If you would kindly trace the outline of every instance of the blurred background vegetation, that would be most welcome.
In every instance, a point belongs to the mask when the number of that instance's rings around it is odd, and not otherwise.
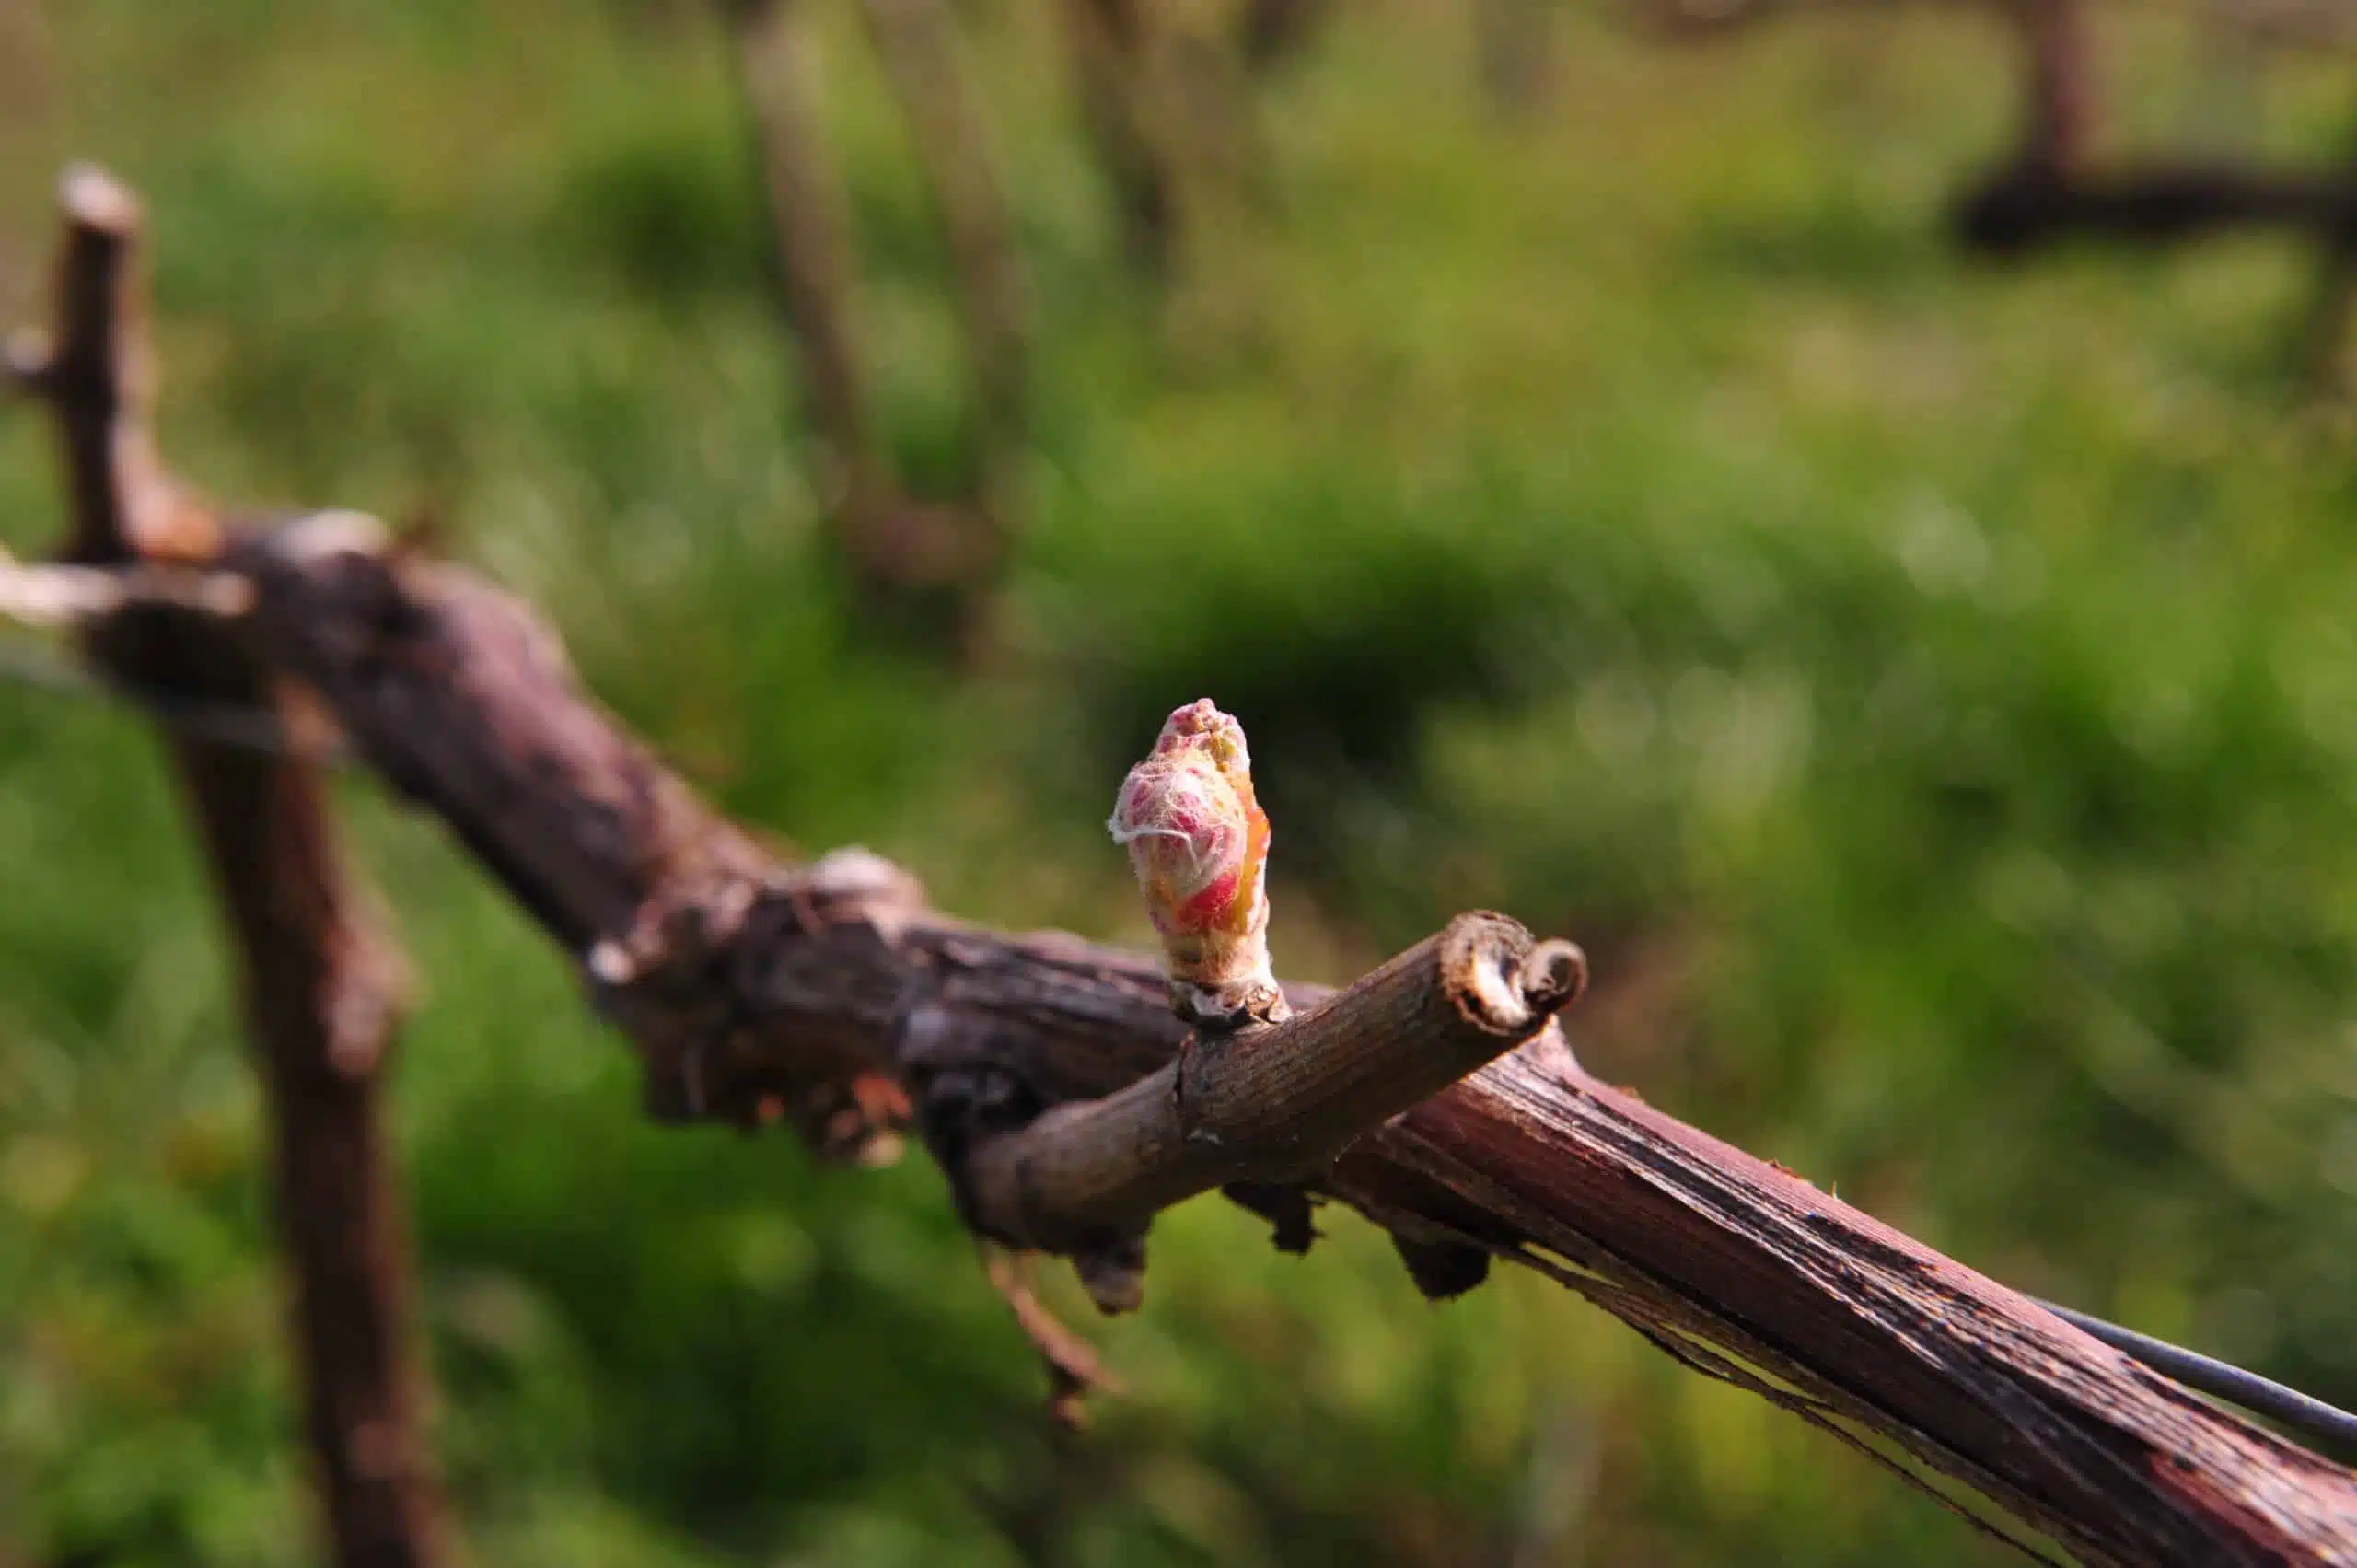
[[[2357,477],[2347,419],[2284,366],[2315,258],[2279,239],[1977,270],[1942,238],[1944,203],[2011,134],[2011,45],[1971,13],[1848,15],[1674,51],[1590,8],[1540,9],[1526,38],[1537,87],[1501,105],[1471,9],[1434,0],[1366,0],[1255,84],[1249,188],[1198,225],[1167,284],[1132,271],[1076,113],[1053,6],[978,0],[961,10],[1039,308],[1033,450],[992,656],[969,670],[866,623],[829,548],[766,275],[766,219],[722,28],[686,0],[0,0],[0,290],[13,319],[37,313],[60,161],[100,157],[149,198],[168,455],[215,494],[433,517],[446,544],[546,607],[595,688],[737,815],[813,849],[857,840],[909,864],[958,913],[1142,943],[1149,934],[1099,823],[1120,772],[1176,702],[1210,694],[1247,722],[1276,824],[1275,948],[1287,973],[1340,980],[1471,904],[1588,942],[1601,981],[1574,1034],[1592,1068],[2002,1278],[2357,1402]],[[1618,1325],[1531,1278],[1431,1307],[1351,1215],[1306,1261],[1275,1256],[1246,1215],[1199,1202],[1159,1225],[1145,1313],[1091,1330],[1132,1388],[1077,1446],[1051,1437],[1036,1369],[921,1158],[882,1175],[821,1171],[793,1142],[645,1125],[629,1050],[586,1018],[565,965],[435,833],[356,781],[341,793],[424,981],[391,1093],[413,1189],[445,1467],[480,1563],[1967,1563],[2000,1556],[1933,1504],[1760,1402],[1681,1372]],[[295,1564],[311,1557],[257,1114],[211,910],[151,743],[134,716],[0,690],[0,1554],[42,1564]],[[845,174],[885,436],[906,473],[958,470],[963,374],[932,203],[854,18],[821,6],[824,130]],[[2218,130],[2214,50],[2176,13],[2106,13],[2122,134],[2339,157],[2357,109],[2357,59],[2275,60],[2258,105]],[[25,413],[0,421],[0,536],[35,552],[63,528],[46,430]]]

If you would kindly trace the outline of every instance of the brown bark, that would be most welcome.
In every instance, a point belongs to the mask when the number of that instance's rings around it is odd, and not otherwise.
[[[267,1093],[277,1208],[295,1281],[294,1315],[312,1457],[336,1561],[347,1568],[427,1568],[448,1561],[444,1517],[422,1431],[425,1393],[413,1340],[406,1218],[375,1088],[402,1000],[400,960],[358,914],[315,770],[301,761],[175,735],[168,741],[235,945],[244,1006]],[[19,370],[53,405],[63,440],[75,521],[68,556],[93,565],[205,554],[217,538],[209,515],[172,484],[156,461],[145,415],[152,390],[133,270],[139,212],[129,194],[85,170],[68,178],[59,330],[47,351],[28,350]],[[88,653],[112,679],[175,699],[248,710],[274,708],[277,679],[215,620],[179,608],[129,609],[90,636]]]
[[[797,870],[772,864],[704,808],[576,690],[513,604],[461,575],[267,539],[236,545],[225,561],[257,586],[256,632],[272,660],[319,688],[366,756],[417,802],[442,816],[559,939],[583,955],[594,996],[639,1042],[656,1111],[764,1124],[790,1114],[833,1148],[869,1149],[912,1103],[953,1181],[978,1139],[1025,1126],[1054,1105],[1113,1094],[1170,1063],[1184,1037],[1154,962],[1058,935],[1003,936],[934,914],[906,874],[859,851]],[[2011,1292],[1817,1191],[1584,1075],[1545,1036],[1360,1140],[1318,1184],[1392,1230],[1424,1282],[1462,1289],[1491,1254],[1542,1270],[1630,1322],[1684,1362],[1751,1388],[1869,1450],[2013,1539],[2026,1523],[2088,1561],[2112,1563],[2357,1562],[2357,1476],[2212,1407]],[[1296,1007],[1326,993],[1298,987]]]
[[[1010,1245],[1074,1254],[1100,1306],[1113,1311],[1136,1306],[1143,1263],[1139,1244],[1154,1214],[1203,1191],[1242,1183],[1264,1192],[1320,1174],[1357,1137],[1543,1030],[1585,985],[1585,958],[1569,943],[1535,944],[1527,930],[1499,915],[1460,914],[1445,930],[1302,1014],[1238,1029],[1197,1028],[1168,1064],[1109,1096],[1055,1106],[1017,1131],[981,1138],[949,1161],[969,1225]]]
[[[1634,1324],[1677,1359],[1751,1390],[1861,1446],[1922,1485],[1898,1452],[1995,1502],[2085,1561],[2119,1563],[2340,1562],[2357,1560],[2357,1475],[2219,1412],[2186,1389],[2102,1346],[2014,1293],[1823,1194],[1811,1185],[1592,1081],[1573,1090],[1524,1059],[1509,1058],[1412,1112],[1383,1140],[1383,1152],[1480,1209],[1468,1225]],[[1926,1489],[2003,1534],[2004,1525],[1953,1485]]]
[[[377,1082],[402,1005],[402,966],[357,912],[314,768],[248,750],[175,739],[171,749],[236,945],[246,1014],[266,1086],[278,1215],[295,1276],[296,1332],[309,1437],[338,1562],[349,1568],[424,1568],[448,1561],[444,1516],[424,1431],[424,1380],[416,1352],[407,1215]],[[270,704],[271,684],[250,659],[225,656],[216,627],[179,619],[149,629],[125,626],[99,644],[99,661],[123,678],[224,703]]]

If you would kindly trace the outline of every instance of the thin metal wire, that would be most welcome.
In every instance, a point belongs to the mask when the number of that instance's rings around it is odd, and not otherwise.
[[[2100,1341],[2195,1389],[2275,1422],[2305,1437],[2357,1452],[2357,1416],[2291,1388],[2234,1365],[2055,1303],[2040,1300],[2038,1304]]]

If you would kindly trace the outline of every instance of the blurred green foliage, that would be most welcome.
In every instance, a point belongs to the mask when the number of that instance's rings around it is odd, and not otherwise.
[[[1008,595],[1008,656],[968,679],[862,632],[820,548],[734,92],[714,28],[692,4],[87,1],[52,7],[52,114],[7,145],[106,159],[150,197],[170,454],[215,494],[435,515],[455,548],[547,606],[593,685],[736,813],[811,847],[862,840],[909,863],[961,913],[1144,940],[1120,860],[1095,830],[1120,770],[1176,702],[1211,694],[1248,723],[1276,824],[1276,949],[1290,972],[1338,979],[1473,903],[1592,941],[1603,984],[1579,1043],[1597,1070],[2003,1277],[2357,1402],[2357,474],[2342,418],[2305,406],[2278,366],[2308,259],[2270,243],[1978,273],[1938,241],[1943,195],[2005,141],[2003,41],[1960,16],[1801,29],[1681,55],[1562,15],[1550,98],[1513,121],[1483,103],[1464,8],[1415,0],[1356,6],[1264,90],[1265,206],[1222,226],[1167,297],[1125,278],[1045,6],[966,6],[1042,306],[1035,506]],[[1533,1279],[1430,1308],[1349,1215],[1306,1263],[1273,1256],[1244,1215],[1199,1203],[1157,1228],[1147,1312],[1094,1330],[1133,1389],[1081,1446],[1050,1440],[1035,1371],[922,1160],[881,1176],[819,1171],[791,1144],[644,1124],[628,1051],[586,1018],[565,968],[435,835],[354,784],[348,816],[425,979],[393,1090],[416,1206],[445,1457],[476,1561],[657,1567],[746,1562],[1939,1563],[1995,1561],[1995,1548],[1819,1434],[1673,1367],[1620,1328]],[[43,1562],[290,1564],[309,1553],[256,1114],[204,891],[151,749],[133,719],[18,692],[0,717],[0,1542]],[[826,111],[853,200],[890,437],[913,472],[958,472],[959,360],[926,192],[850,16],[830,14]],[[2206,58],[2157,20],[2119,38],[2131,129],[2171,135]],[[2307,63],[2271,75],[2266,145],[2320,157],[2340,138],[2350,70]],[[33,550],[60,527],[43,432],[0,422],[0,531]],[[28,308],[49,213],[29,199],[0,214],[0,269]]]

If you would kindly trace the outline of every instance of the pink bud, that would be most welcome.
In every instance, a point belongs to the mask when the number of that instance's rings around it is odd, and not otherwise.
[[[1204,699],[1172,712],[1151,753],[1126,775],[1108,827],[1115,842],[1127,849],[1167,954],[1171,980],[1216,992],[1267,978],[1265,866],[1271,827],[1255,801],[1244,734],[1239,724]]]

